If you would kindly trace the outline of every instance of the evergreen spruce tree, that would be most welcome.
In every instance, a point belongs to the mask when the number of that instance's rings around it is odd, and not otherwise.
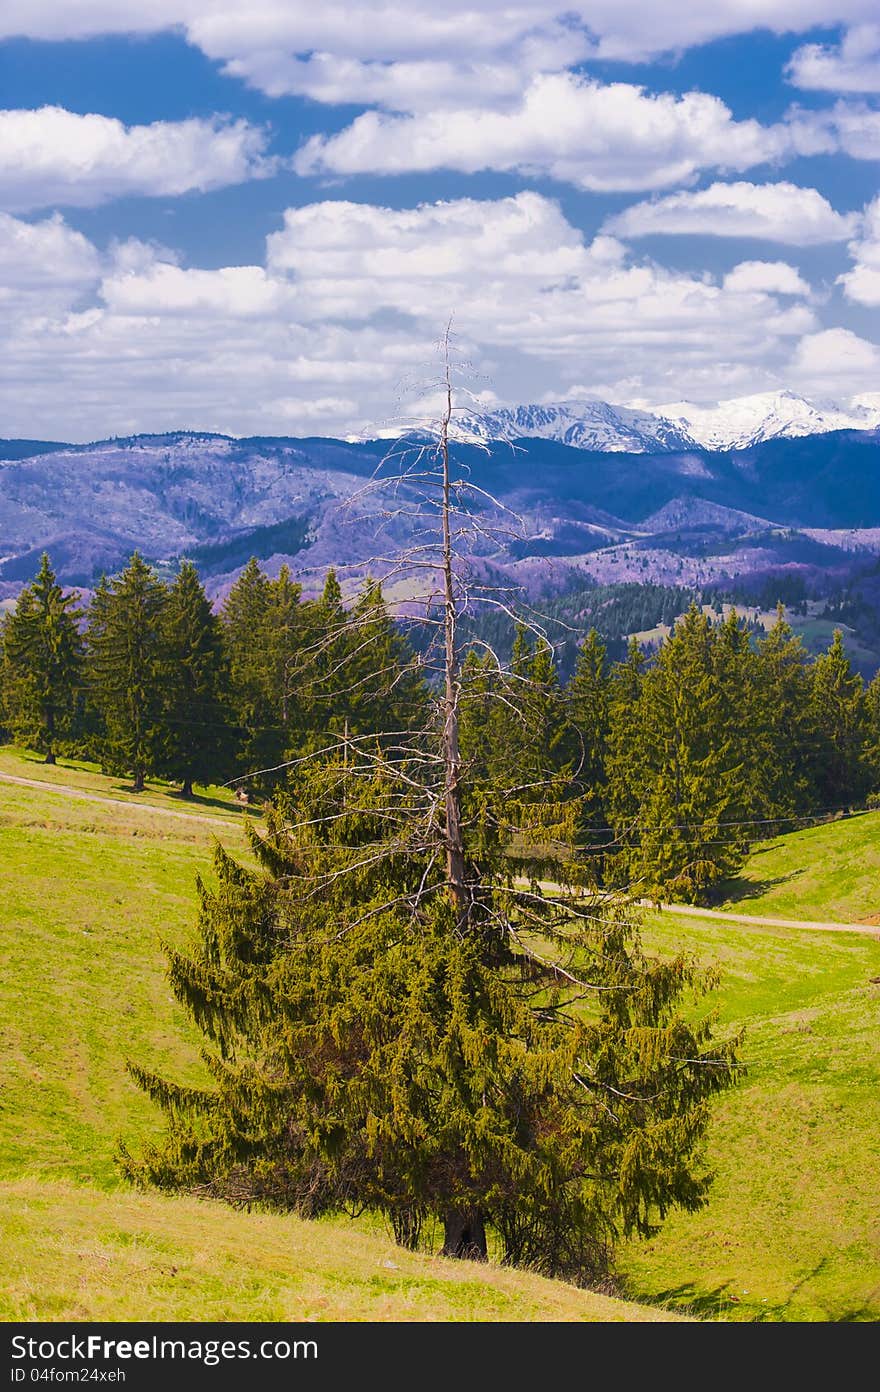
[[[682,1011],[683,994],[704,990],[710,981],[686,957],[652,961],[641,950],[637,918],[623,898],[597,897],[577,888],[577,870],[560,863],[561,894],[548,898],[513,881],[501,826],[493,841],[468,816],[467,772],[460,744],[461,655],[456,626],[467,596],[458,572],[450,499],[466,485],[450,477],[451,382],[447,365],[447,405],[434,455],[441,535],[435,552],[444,605],[438,633],[443,683],[424,727],[387,742],[340,743],[338,756],[299,762],[252,846],[260,869],[245,868],[218,849],[215,890],[203,886],[198,946],[192,954],[169,949],[171,987],[205,1036],[211,1087],[183,1088],[137,1063],[131,1074],[166,1113],[166,1138],[137,1156],[119,1151],[125,1173],[141,1182],[310,1214],[364,1209],[385,1215],[401,1243],[414,1247],[439,1225],[446,1255],[486,1258],[491,1243],[504,1260],[584,1282],[603,1277],[620,1234],[652,1234],[671,1206],[692,1210],[704,1203],[710,1178],[702,1154],[709,1099],[736,1077],[736,1041],[717,1042],[709,1022]]]
[[[642,711],[647,660],[636,638],[630,637],[625,660],[612,666],[609,676],[608,697],[608,735],[606,761],[608,825],[615,830],[610,846],[618,866],[627,867],[640,840],[639,819],[650,781],[650,775],[645,755],[646,728]]]
[[[427,696],[425,683],[413,650],[388,613],[380,582],[368,576],[351,611],[350,618],[349,657],[340,674],[342,690],[339,703],[348,716],[351,733],[360,735],[372,732],[401,731],[421,726],[424,722]]]
[[[776,622],[767,634],[758,641],[758,703],[754,725],[751,734],[755,747],[759,786],[756,815],[771,819],[779,816],[781,829],[791,829],[793,818],[810,810],[820,802],[814,782],[814,753],[809,725],[809,692],[808,653],[785,619],[783,605],[777,607]]]
[[[11,736],[8,720],[7,707],[7,691],[10,684],[10,674],[6,666],[5,651],[5,634],[8,623],[8,614],[0,614],[0,743],[5,743]]]
[[[236,763],[252,773],[275,766],[283,760],[285,736],[280,717],[281,692],[271,629],[273,598],[271,583],[255,558],[251,558],[231,588],[220,612],[229,679],[230,705],[237,736]]]
[[[304,654],[304,665],[308,666],[311,680],[304,671],[305,686],[309,696],[310,719],[315,738],[315,748],[324,745],[330,732],[344,733],[349,715],[347,704],[340,692],[349,685],[343,674],[348,660],[352,635],[336,570],[331,567],[327,572],[321,596],[316,604],[313,645]]]
[[[146,774],[156,770],[161,761],[166,670],[164,615],[169,592],[136,551],[126,569],[117,577],[99,587],[93,599],[87,633],[91,698],[102,718],[104,727],[103,746],[105,766],[114,772],[132,774],[135,792],[144,790]]]
[[[423,723],[427,706],[427,690],[420,664],[412,647],[389,614],[379,582],[368,576],[351,610],[345,608],[336,572],[332,569],[327,572],[322,596],[308,616],[309,641],[304,644],[294,672],[308,715],[312,748],[323,747],[336,735],[349,739],[372,733],[380,735],[403,731]]]
[[[625,880],[638,882],[650,896],[693,901],[704,900],[716,882],[732,874],[742,862],[748,843],[746,823],[750,820],[750,762],[746,753],[747,733],[740,725],[730,684],[723,677],[731,643],[717,634],[708,618],[693,605],[660,650],[656,662],[644,678],[638,709],[639,739],[630,747],[623,745],[618,735],[614,742],[621,759],[613,765],[618,788],[614,804],[622,818],[618,829],[623,845],[617,867]]]
[[[83,643],[79,629],[80,614],[76,595],[65,595],[44,552],[36,579],[22,591],[5,623],[2,652],[4,721],[15,738],[45,755],[45,763],[54,764],[59,743],[71,735],[81,704],[81,685],[83,677]]]
[[[810,670],[809,725],[814,748],[813,765],[817,796],[823,810],[846,808],[861,801],[868,791],[871,781],[870,761],[866,756],[868,730],[864,686],[861,676],[853,670],[844,650],[841,629],[836,629],[829,649],[817,657]]]
[[[606,649],[594,627],[589,632],[578,651],[574,671],[566,691],[568,714],[573,730],[573,788],[580,802],[577,836],[584,855],[601,858],[600,846],[608,842],[607,774],[610,686]]]
[[[289,749],[293,741],[293,731],[301,719],[300,703],[294,675],[304,639],[304,626],[301,602],[301,586],[293,581],[286,563],[281,568],[277,579],[269,582],[268,643],[268,692],[269,702],[280,728],[283,750]]]
[[[226,692],[227,681],[220,624],[212,609],[193,564],[184,562],[169,592],[163,615],[164,696],[162,713],[163,737],[160,768],[167,776],[180,780],[184,797],[193,797],[193,783],[208,784],[225,776],[231,751]]]
[[[493,699],[493,692],[498,690],[501,680],[501,671],[491,651],[478,652],[474,647],[467,651],[462,665],[460,739],[461,752],[469,783],[486,788],[495,775],[498,754],[504,747],[497,704]]]
[[[386,1216],[400,1242],[413,1247],[439,1223],[447,1255],[486,1256],[491,1232],[501,1259],[585,1283],[605,1277],[615,1241],[623,1234],[651,1235],[669,1207],[699,1208],[710,1182],[700,1146],[708,1099],[734,1076],[733,1044],[713,1041],[708,1023],[689,1024],[676,1007],[683,990],[706,985],[691,961],[651,962],[642,955],[631,914],[575,898],[541,922],[541,950],[529,946],[538,930],[532,897],[487,886],[473,903],[468,931],[461,934],[433,848],[424,844],[424,807],[400,797],[394,770],[378,767],[371,778],[335,763],[297,778],[254,847],[262,871],[246,870],[218,850],[214,891],[203,886],[199,951],[191,957],[169,949],[172,988],[206,1036],[212,1089],[183,1088],[138,1065],[132,1075],[167,1113],[168,1138],[136,1157],[122,1149],[122,1165],[133,1180],[310,1215],[366,1208]],[[389,837],[388,806],[395,801],[399,816]],[[557,951],[548,953],[548,927]]]
[[[518,858],[523,872],[552,878],[558,857],[569,853],[575,835],[574,802],[566,798],[575,750],[574,735],[551,648],[543,638],[520,623],[516,631],[509,668],[502,669],[491,651],[480,657],[472,651],[466,656],[461,675],[462,707],[459,742],[467,777],[469,816],[485,831],[491,825],[506,848],[512,870]]]
[[[107,606],[110,598],[110,585],[106,574],[102,573],[91,597],[86,613],[85,644],[85,702],[82,725],[83,748],[89,758],[101,763],[102,769],[106,769],[107,730],[102,707],[97,695],[95,652],[99,650],[106,619]]]
[[[874,675],[865,692],[865,742],[864,761],[868,770],[872,793],[880,792],[880,671]]]
[[[765,816],[767,809],[765,786],[764,750],[758,737],[762,722],[765,694],[760,677],[761,666],[748,623],[732,608],[724,621],[716,626],[713,650],[713,665],[720,696],[719,719],[722,736],[729,740],[736,762],[736,802],[730,803],[730,811],[736,810],[745,829],[748,822]]]

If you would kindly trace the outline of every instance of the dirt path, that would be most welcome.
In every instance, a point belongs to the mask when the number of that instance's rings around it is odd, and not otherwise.
[[[96,794],[80,788],[42,780],[31,779],[0,772],[0,782],[16,785],[84,800],[117,808],[122,806],[156,815],[226,827],[236,826],[235,817],[224,818],[193,812],[180,811],[147,803],[139,803],[129,799]]]
[[[741,914],[682,904],[639,900],[641,906],[681,916],[720,920],[747,926],[761,926],[836,932],[851,932],[880,938],[880,925],[803,920]],[[0,782],[63,795],[113,807],[124,806],[152,814],[230,828],[235,825],[235,819],[216,817],[195,812],[187,812],[93,793],[68,785],[22,777],[0,772]],[[552,882],[541,881],[539,886],[547,892],[557,892],[560,887]]]
[[[815,930],[820,931],[855,932],[880,938],[880,925],[789,919],[765,916],[746,915],[688,905],[669,903],[663,903],[659,906],[661,912],[668,912],[676,915],[721,920],[749,926],[765,926]],[[646,907],[657,907],[652,901],[642,900],[642,905]]]
[[[636,902],[642,907],[681,916],[712,919],[731,922],[746,926],[762,926],[821,931],[848,932],[871,936],[880,939],[880,925],[791,919],[767,916],[747,915],[690,905],[642,899]],[[560,892],[560,886],[550,881],[540,881],[539,886],[543,891],[551,893]]]

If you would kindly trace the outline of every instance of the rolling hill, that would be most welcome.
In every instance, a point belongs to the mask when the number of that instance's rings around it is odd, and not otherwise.
[[[120,1186],[113,1162],[114,1141],[156,1135],[157,1115],[123,1072],[128,1055],[194,1081],[201,1075],[195,1037],[166,986],[160,941],[185,942],[193,924],[196,873],[208,870],[215,835],[234,853],[244,853],[241,816],[221,790],[208,790],[196,816],[162,784],[151,784],[144,798],[83,765],[48,768],[5,747],[0,755],[0,852],[4,867],[2,1006],[5,1077],[0,1122],[0,1224],[13,1259],[5,1267],[0,1310],[9,1319],[257,1319],[641,1320],[677,1317],[760,1320],[868,1320],[880,1318],[880,1205],[875,1180],[879,1118],[873,1049],[880,1009],[880,940],[873,937],[677,918],[668,911],[645,919],[645,941],[653,951],[693,950],[724,973],[715,1001],[724,1026],[746,1025],[747,1079],[717,1107],[708,1159],[717,1176],[709,1207],[697,1214],[674,1214],[651,1242],[627,1245],[620,1252],[621,1303],[520,1272],[448,1262],[394,1248],[387,1233],[360,1221],[305,1223],[289,1216],[239,1214],[215,1204],[132,1192]],[[817,827],[825,855],[863,871],[863,879],[825,897],[814,844],[801,832],[755,852],[742,883],[753,883],[774,854],[780,879],[800,875],[799,917],[868,907],[875,869],[864,853],[873,815]]]
[[[815,599],[876,590],[880,568],[880,444],[876,431],[834,431],[797,438],[772,438],[740,451],[665,448],[657,453],[593,450],[541,437],[455,447],[472,483],[499,499],[496,507],[481,493],[471,496],[484,531],[471,556],[476,572],[489,582],[520,586],[530,598],[598,584],[655,582],[748,599],[764,591]],[[196,560],[214,598],[221,597],[250,554],[257,555],[272,572],[285,561],[309,592],[317,589],[329,565],[341,566],[350,589],[370,570],[382,578],[414,534],[419,484],[411,479],[395,483],[404,442],[238,438],[181,433],[55,448],[0,464],[0,601],[11,599],[33,575],[45,548],[64,583],[89,590],[101,573],[119,570],[135,548],[160,567],[173,569],[184,555]],[[414,574],[398,583],[393,598],[404,607],[416,601],[428,582]]]

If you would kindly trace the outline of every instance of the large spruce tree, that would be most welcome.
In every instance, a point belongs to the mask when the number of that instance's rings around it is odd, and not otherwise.
[[[817,657],[810,670],[808,716],[813,755],[812,764],[819,805],[825,810],[838,810],[847,808],[863,799],[871,784],[870,760],[867,756],[867,712],[862,678],[852,667],[844,649],[842,631],[836,628],[829,648]]]
[[[87,633],[90,697],[103,721],[102,749],[105,766],[113,772],[132,774],[135,791],[143,791],[146,775],[161,765],[164,730],[163,720],[167,672],[164,617],[169,591],[136,551],[125,571],[97,589],[90,610]]]
[[[230,589],[221,611],[223,638],[229,674],[230,702],[237,738],[236,758],[239,766],[250,773],[277,765],[283,756],[285,732],[280,719],[276,667],[271,639],[272,592],[269,577],[262,571],[256,558],[251,558]]]
[[[880,791],[880,671],[874,675],[865,692],[865,761],[873,794]]]
[[[775,623],[766,635],[758,641],[757,702],[750,712],[752,719],[747,732],[755,748],[758,786],[755,816],[769,821],[778,816],[781,829],[790,829],[794,818],[820,805],[815,780],[815,761],[810,724],[809,696],[810,676],[806,649],[785,619],[784,607],[778,604]]]
[[[184,797],[193,797],[193,783],[205,784],[225,777],[231,752],[226,689],[226,672],[220,626],[192,563],[184,561],[170,590],[162,617],[164,681],[161,721],[163,728],[160,757],[161,772],[180,781]]]
[[[82,705],[83,651],[77,595],[64,593],[44,552],[36,579],[22,590],[5,624],[2,651],[3,720],[15,738],[44,754],[46,763],[54,764],[59,743],[70,736]]]
[[[335,755],[297,762],[253,846],[259,869],[245,868],[218,849],[215,888],[203,886],[198,945],[192,953],[169,949],[171,987],[205,1037],[208,1085],[184,1088],[137,1063],[131,1073],[166,1113],[166,1138],[135,1157],[121,1149],[123,1169],[134,1180],[309,1214],[368,1210],[386,1215],[399,1241],[414,1246],[440,1228],[445,1254],[504,1259],[584,1282],[605,1274],[618,1235],[652,1233],[670,1207],[696,1208],[704,1203],[710,1179],[702,1153],[710,1097],[734,1081],[736,1042],[715,1040],[709,1021],[681,1008],[710,983],[686,957],[651,961],[640,947],[638,918],[624,897],[599,897],[578,888],[578,867],[559,862],[560,893],[545,898],[535,879],[521,888],[508,855],[510,828],[483,816],[486,804],[469,797],[468,769],[461,747],[462,656],[457,625],[469,592],[459,569],[450,499],[464,495],[468,481],[451,476],[449,436],[453,391],[447,367],[447,402],[430,473],[441,531],[434,556],[443,605],[437,632],[440,684],[422,728],[339,743]]]
[[[748,844],[747,825],[750,819],[753,763],[748,750],[748,729],[740,722],[740,702],[749,696],[737,690],[733,672],[742,670],[740,641],[732,632],[718,634],[710,619],[693,605],[660,649],[656,662],[643,677],[636,710],[625,711],[619,702],[612,701],[612,717],[623,717],[623,729],[612,733],[610,804],[617,818],[615,828],[622,848],[617,860],[619,874],[625,882],[637,882],[648,896],[703,900],[716,882],[732,874],[741,863]]]
[[[580,801],[577,836],[584,858],[591,857],[597,876],[602,872],[602,847],[609,843],[607,797],[610,682],[605,645],[593,627],[578,650],[574,671],[566,692],[568,714],[573,730],[573,752],[572,773],[574,789]]]

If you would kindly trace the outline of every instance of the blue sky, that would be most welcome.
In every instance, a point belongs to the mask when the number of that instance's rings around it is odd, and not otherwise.
[[[697,13],[681,1],[609,0],[558,7],[536,0],[516,4],[374,0],[351,4],[259,0],[244,10],[225,0],[6,0],[0,29],[0,435],[77,439],[183,427],[246,433],[344,433],[389,426],[423,412],[436,370],[435,343],[451,315],[471,390],[488,403],[598,397],[629,405],[705,402],[787,387],[815,400],[880,402],[880,25],[873,0],[719,0]]]

